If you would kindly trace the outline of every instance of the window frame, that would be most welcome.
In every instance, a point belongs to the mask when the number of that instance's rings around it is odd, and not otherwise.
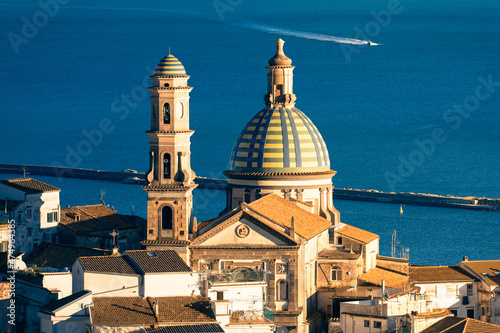
[[[382,328],[382,322],[380,321],[373,321],[373,328]]]

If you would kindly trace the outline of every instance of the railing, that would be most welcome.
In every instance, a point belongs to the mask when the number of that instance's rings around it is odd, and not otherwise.
[[[212,271],[207,273],[207,279],[212,283],[220,283],[255,282],[261,282],[266,281],[266,275],[265,271],[257,271],[252,269],[244,268],[239,268],[229,271]]]
[[[244,310],[235,311],[231,314],[230,321],[231,324],[270,324],[274,322],[274,312],[264,306],[263,310],[250,310],[242,311]]]

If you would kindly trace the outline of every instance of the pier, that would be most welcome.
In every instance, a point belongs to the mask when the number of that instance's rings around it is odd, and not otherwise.
[[[387,203],[441,207],[458,208],[480,210],[500,210],[500,199],[496,199],[472,196],[468,197],[459,197],[448,195],[441,195],[420,193],[404,192],[383,192],[375,190],[354,189],[346,188],[333,188],[333,198],[339,200],[348,200],[378,202]],[[62,167],[43,166],[19,164],[8,164],[0,163],[0,173],[11,174],[39,175],[57,177],[73,178],[120,182],[130,184],[146,185],[145,173],[143,173],[128,169],[120,171],[112,171]],[[196,177],[195,181],[200,189],[204,189],[224,190],[227,186],[227,180],[201,177]]]

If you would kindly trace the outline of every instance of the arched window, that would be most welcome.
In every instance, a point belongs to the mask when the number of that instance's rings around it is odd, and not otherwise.
[[[157,119],[157,112],[158,106],[156,102],[155,101],[152,107],[152,111],[153,119]]]
[[[342,280],[342,271],[340,267],[338,266],[333,266],[331,269],[331,280],[334,281],[338,281]]]
[[[172,224],[173,219],[172,208],[168,206],[164,206],[162,209],[162,229],[167,230],[172,230]]]
[[[163,177],[166,179],[170,179],[171,177],[171,161],[170,154],[166,153],[165,152],[163,159]]]
[[[170,105],[169,103],[165,103],[163,106],[163,124],[170,124],[171,110]]]
[[[277,296],[277,300],[288,300],[288,285],[286,280],[280,280],[278,281],[277,282],[277,291],[278,295]]]

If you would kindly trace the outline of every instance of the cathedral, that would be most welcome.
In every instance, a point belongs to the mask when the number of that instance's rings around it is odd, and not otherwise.
[[[226,276],[223,284],[212,284],[218,304],[224,304],[233,288],[257,286],[262,289],[263,306],[273,313],[273,325],[278,333],[299,332],[319,332],[324,329],[325,317],[335,316],[337,310],[332,307],[332,297],[376,296],[383,274],[378,266],[391,265],[391,271],[406,270],[408,264],[395,263],[379,255],[379,236],[341,222],[340,215],[333,205],[332,190],[332,178],[336,172],[331,169],[327,147],[319,131],[305,113],[295,107],[296,97],[293,90],[293,61],[284,54],[284,41],[280,38],[276,43],[276,53],[268,62],[265,107],[254,115],[243,128],[234,145],[230,158],[229,170],[223,172],[228,177],[226,208],[213,220],[197,222],[193,215],[193,195],[195,174],[190,167],[190,138],[193,132],[189,127],[189,78],[181,62],[171,54],[164,57],[156,67],[149,90],[151,94],[151,129],[147,131],[150,141],[150,168],[146,176],[148,184],[142,188],[147,192],[147,237],[142,243],[146,249],[174,249],[195,271]],[[224,310],[217,309],[217,319],[228,317],[228,323],[236,319],[236,305],[228,303]],[[388,287],[400,288],[401,284]]]

